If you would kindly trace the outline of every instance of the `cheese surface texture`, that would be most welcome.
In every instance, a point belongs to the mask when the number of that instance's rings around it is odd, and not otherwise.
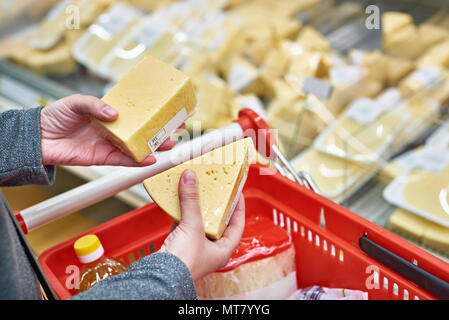
[[[135,67],[116,84],[102,99],[106,103],[111,106],[119,112],[119,116],[114,122],[98,122],[106,130],[106,137],[116,144],[122,151],[133,157],[136,161],[141,162],[163,142],[162,135],[166,138],[174,132],[186,119],[193,111],[197,103],[196,95],[192,83],[186,75],[169,65],[155,59],[148,55],[144,60]],[[166,127],[173,119],[178,123],[170,128]]]
[[[200,206],[206,235],[213,239],[220,239],[233,212],[244,184],[249,167],[254,157],[254,147],[251,139],[247,138],[211,151],[203,155],[165,171],[144,181],[144,185],[151,198],[168,214],[176,221],[180,221],[181,216],[178,190],[179,180],[183,172],[187,169],[193,170],[197,177]]]

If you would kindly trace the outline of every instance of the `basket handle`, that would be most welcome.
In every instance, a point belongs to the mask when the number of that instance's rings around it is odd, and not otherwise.
[[[359,240],[359,245],[360,249],[373,258],[417,285],[441,299],[449,300],[449,283],[441,279],[410,262],[404,259],[369,239],[365,234]]]

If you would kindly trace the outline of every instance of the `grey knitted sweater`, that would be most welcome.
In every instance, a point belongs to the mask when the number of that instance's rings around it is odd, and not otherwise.
[[[139,260],[131,265],[125,273],[104,280],[99,283],[89,290],[71,298],[73,299],[196,299],[195,287],[189,271],[182,261],[173,255],[165,253],[156,253]],[[40,134],[40,112],[42,107],[26,110],[11,110],[0,114],[0,186],[14,186],[30,184],[38,184],[42,185],[51,184],[55,177],[55,167],[42,165]],[[40,289],[32,268],[25,254],[8,213],[8,208],[3,197],[0,192],[0,299],[42,299]]]

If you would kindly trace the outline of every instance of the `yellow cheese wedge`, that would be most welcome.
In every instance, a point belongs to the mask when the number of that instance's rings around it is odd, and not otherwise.
[[[102,99],[105,102],[114,108],[119,112],[119,118],[112,122],[98,122],[108,138],[112,141],[124,152],[140,162],[157,149],[163,141],[173,133],[186,119],[193,111],[197,103],[195,91],[190,79],[184,74],[171,66],[148,56],[135,67],[117,83],[113,87]]]
[[[213,239],[220,239],[232,215],[245,181],[249,166],[253,162],[254,154],[254,147],[251,138],[246,138],[217,149],[161,173],[144,181],[144,185],[151,198],[168,214],[178,222],[181,218],[178,189],[180,176],[187,169],[195,171],[198,181],[200,207],[206,235]]]
[[[290,61],[290,57],[280,50],[276,48],[271,48],[267,53],[262,64],[265,72],[275,77],[279,77],[283,75],[286,71],[289,65]]]

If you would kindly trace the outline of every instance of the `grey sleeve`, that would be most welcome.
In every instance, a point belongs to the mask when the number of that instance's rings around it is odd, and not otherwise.
[[[90,289],[73,297],[74,300],[117,300],[121,299],[128,300],[191,300],[196,299],[196,290],[188,268],[185,265],[180,259],[173,255],[168,253],[154,253],[131,264],[125,273],[105,279],[100,282]]]
[[[14,186],[32,184],[47,185],[53,183],[55,176],[55,166],[44,166],[42,163],[41,140],[40,117],[41,107],[24,110],[10,110],[0,114],[0,186]]]

